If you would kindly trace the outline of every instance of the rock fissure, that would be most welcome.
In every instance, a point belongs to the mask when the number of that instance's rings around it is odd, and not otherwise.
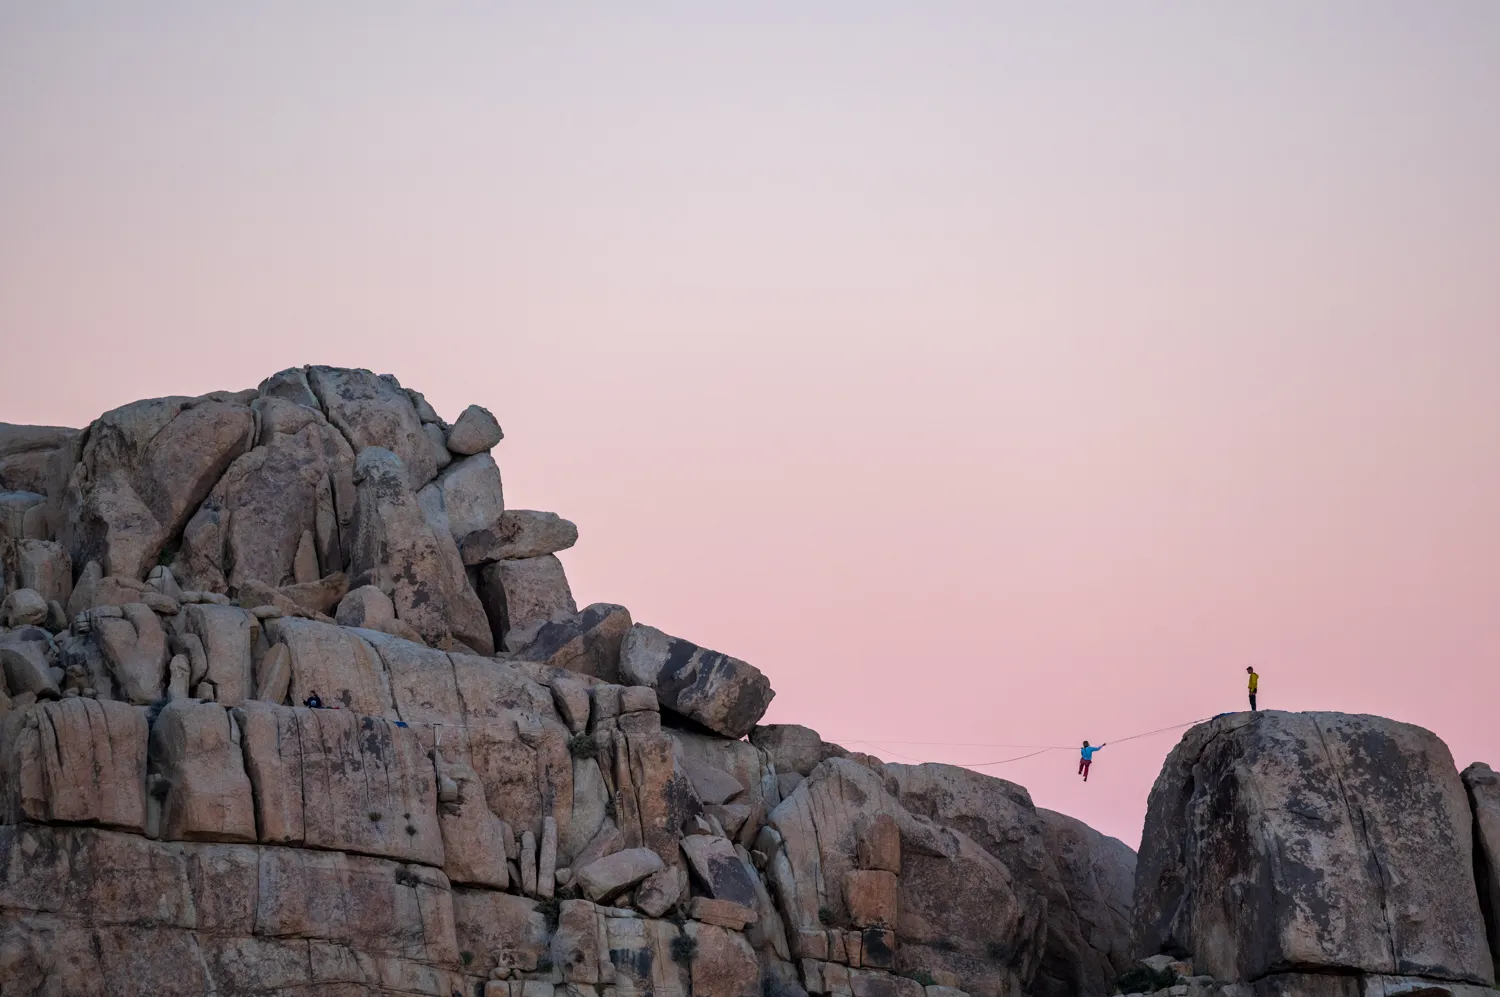
[[[1362,807],[1357,814],[1345,786],[1341,766],[1329,747],[1326,734],[1315,715],[1312,722],[1338,789],[1340,800],[1352,827],[1357,824],[1368,858],[1368,864],[1374,870],[1379,891],[1379,903],[1385,927],[1386,939],[1390,954],[1390,972],[1395,973],[1400,971],[1401,960],[1399,956],[1395,927],[1391,919],[1389,891],[1386,886],[1386,874],[1369,832]]]

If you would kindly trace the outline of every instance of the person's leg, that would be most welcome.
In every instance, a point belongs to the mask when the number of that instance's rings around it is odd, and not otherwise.
[[[1083,781],[1087,783],[1089,771],[1091,764],[1091,760],[1086,760],[1082,762],[1082,767]]]
[[[1249,697],[1252,712],[1258,711],[1256,694],[1252,693]]]

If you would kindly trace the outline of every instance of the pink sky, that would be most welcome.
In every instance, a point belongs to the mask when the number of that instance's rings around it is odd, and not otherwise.
[[[580,545],[563,555],[579,602],[621,601],[638,619],[755,662],[779,690],[768,720],[801,723],[885,757],[981,763],[1026,752],[992,745],[1096,742],[1242,707],[1245,663],[1263,671],[1263,707],[1377,712],[1435,729],[1463,763],[1500,760],[1500,66],[1500,6],[1491,2],[1034,5],[988,2],[707,5],[341,5],[42,4],[0,7],[0,421],[78,424],[136,397],[252,386],[274,370],[311,361],[392,371],[451,417],[471,401],[491,407],[508,433],[498,452],[509,506],[555,510],[580,524]],[[1148,791],[1173,734],[1107,748],[1084,788],[1067,750],[984,770],[1026,784],[1035,799],[1136,844]]]

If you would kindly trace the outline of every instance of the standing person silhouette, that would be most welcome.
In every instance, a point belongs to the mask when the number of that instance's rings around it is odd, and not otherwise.
[[[1257,702],[1258,682],[1259,676],[1252,666],[1247,666],[1246,670],[1249,676],[1248,683],[1248,691],[1250,707],[1252,712],[1258,711]]]
[[[1090,746],[1089,742],[1085,740],[1082,745],[1079,767],[1079,774],[1081,774],[1084,782],[1087,782],[1093,754],[1107,745],[1103,744],[1096,747]]]

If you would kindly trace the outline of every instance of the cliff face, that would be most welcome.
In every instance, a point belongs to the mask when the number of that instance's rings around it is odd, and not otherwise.
[[[1230,715],[1192,729],[1169,757],[1151,794],[1135,887],[1136,953],[1189,959],[1197,971],[1223,981],[1241,981],[1258,994],[1461,993],[1495,984],[1491,942],[1476,882],[1493,896],[1494,778],[1485,766],[1475,766],[1461,778],[1445,745],[1429,731],[1382,718],[1328,713],[1266,713]]]
[[[848,997],[943,997],[1102,992],[1125,965],[1131,851],[1069,819],[1034,808],[1023,788],[948,766],[896,766],[828,744],[804,728],[757,726],[775,692],[754,665],[638,623],[619,605],[576,606],[557,554],[577,541],[577,528],[553,514],[504,508],[494,417],[475,406],[447,425],[418,393],[370,372],[316,367],[278,372],[252,391],[150,400],[119,408],[81,431],[0,426],[0,942],[0,995],[480,995],[512,997],[746,997],[824,993]]]

